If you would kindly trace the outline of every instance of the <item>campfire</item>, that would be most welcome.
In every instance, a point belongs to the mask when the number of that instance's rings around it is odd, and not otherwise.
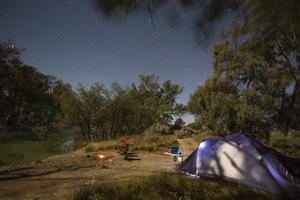
[[[109,158],[108,154],[97,154],[97,157],[101,160],[105,160],[108,156]]]

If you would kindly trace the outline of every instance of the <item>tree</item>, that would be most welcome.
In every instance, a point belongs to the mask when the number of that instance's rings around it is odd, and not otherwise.
[[[0,43],[0,116],[0,120],[11,126],[22,123],[32,126],[40,126],[51,123],[53,121],[58,110],[58,106],[55,102],[52,92],[55,85],[58,80],[55,77],[42,74],[36,68],[24,64],[20,59],[21,54],[24,50],[16,48],[11,41]]]
[[[0,65],[3,66],[7,66],[18,65],[22,64],[22,61],[20,59],[20,57],[24,49],[18,48],[15,47],[12,40],[8,40],[7,42],[0,42]]]
[[[176,119],[173,126],[172,127],[173,130],[180,130],[185,124],[185,123],[182,118],[181,119],[180,117]]]
[[[71,124],[72,120],[73,120],[69,113],[70,110],[73,110],[73,105],[75,101],[75,94],[72,90],[72,86],[69,84],[64,83],[63,81],[59,80],[60,81],[56,81],[54,86],[52,90],[52,93],[56,107],[57,108],[55,117],[54,121],[60,124],[64,124],[67,125]]]
[[[55,88],[55,93],[59,100],[62,110],[60,116],[62,120],[70,125],[79,127],[83,139],[88,141],[96,139],[106,140],[112,138],[122,135],[138,134],[142,133],[149,127],[155,123],[165,121],[170,118],[165,116],[172,113],[175,108],[175,99],[177,95],[181,93],[182,89],[179,85],[172,85],[170,81],[166,81],[162,88],[158,83],[158,77],[153,75],[149,76],[140,75],[140,83],[138,87],[134,84],[126,87],[122,87],[117,83],[113,83],[110,89],[106,89],[102,84],[94,84],[88,90],[81,85],[73,92],[64,85],[58,85],[59,87]]]
[[[163,83],[163,87],[160,89],[161,97],[161,105],[160,105],[162,112],[161,112],[164,117],[164,124],[170,124],[173,119],[174,114],[175,115],[179,115],[184,114],[183,112],[184,110],[182,105],[178,104],[176,104],[176,96],[177,96],[182,93],[183,89],[183,87],[181,87],[178,85],[177,84],[173,85],[172,84],[170,80],[168,80]]]
[[[217,75],[226,77],[230,80],[239,88],[241,94],[248,98],[249,92],[256,97],[256,102],[250,101],[244,98],[243,102],[247,102],[248,106],[261,104],[257,108],[262,112],[260,120],[265,122],[271,120],[275,126],[270,126],[264,123],[264,125],[269,131],[276,128],[286,133],[291,129],[296,128],[299,121],[299,102],[299,90],[300,55],[299,51],[300,47],[299,42],[300,31],[299,14],[300,5],[297,0],[289,1],[277,0],[279,1],[246,1],[241,4],[240,17],[228,31],[224,33],[226,41],[216,45],[214,52],[214,68]]]
[[[188,103],[188,107],[191,113],[195,116],[196,120],[196,126],[199,128],[208,129],[216,131],[219,135],[223,135],[231,132],[236,130],[237,128],[235,121],[236,119],[236,106],[238,102],[238,94],[236,88],[226,79],[220,79],[215,76],[207,80],[204,86],[198,87],[194,94],[191,97]]]
[[[151,113],[149,117],[154,118],[153,123],[160,122],[158,123],[167,124],[171,123],[173,116],[176,112],[175,108],[179,108],[179,105],[175,104],[176,100],[176,96],[182,93],[184,87],[180,87],[178,84],[173,85],[170,80],[164,82],[161,87],[158,82],[159,77],[154,75],[146,76],[140,74],[140,79],[139,92],[141,99],[142,103],[145,107]],[[179,109],[176,110],[179,111]]]
[[[273,116],[272,110],[270,107],[272,104],[272,97],[267,95],[261,95],[257,92],[255,88],[248,88],[243,91],[236,106],[237,110],[236,119],[235,123],[237,124],[237,130],[241,130],[254,136],[257,138],[269,138],[271,131],[274,127],[274,122],[270,116]]]
[[[50,93],[48,93],[49,81],[50,77],[40,73],[33,67],[24,65],[16,65],[12,66],[0,66],[2,74],[3,72],[5,77],[1,80],[2,90],[2,95],[1,100],[5,106],[3,107],[1,112],[4,117],[6,122],[10,125],[14,125],[19,123],[24,122],[37,125],[38,123],[42,123],[41,120],[45,122],[45,118],[43,109],[47,106],[52,106],[52,97]]]
[[[7,97],[9,89],[9,80],[6,78],[11,75],[11,69],[10,67],[15,63],[21,63],[20,58],[20,54],[21,56],[22,49],[15,48],[13,44],[13,41],[9,41],[0,43],[0,117],[1,121],[6,121],[7,105],[6,107],[7,101]]]
[[[77,89],[78,93],[76,94],[75,99],[74,112],[75,110],[75,123],[80,127],[84,140],[90,141],[96,139],[95,130],[93,125],[97,120],[96,128],[100,124],[103,128],[104,124],[103,119],[103,115],[102,111],[103,111],[105,107],[106,99],[105,95],[107,91],[106,90],[104,85],[99,84],[95,83],[97,84],[92,85],[90,89],[86,90],[81,84]],[[104,128],[102,133],[104,138],[108,139]]]

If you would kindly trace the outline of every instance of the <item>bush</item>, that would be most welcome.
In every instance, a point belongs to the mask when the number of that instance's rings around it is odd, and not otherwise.
[[[278,151],[287,156],[298,158],[300,159],[300,150],[299,152],[300,146],[300,132],[294,131],[295,132],[290,132],[286,137],[284,134],[277,132],[271,135],[270,139],[269,146],[270,147]]]

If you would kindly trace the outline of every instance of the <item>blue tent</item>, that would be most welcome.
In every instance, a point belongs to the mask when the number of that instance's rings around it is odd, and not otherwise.
[[[295,179],[277,158],[271,150],[253,138],[241,133],[237,133],[228,135],[220,139],[210,139],[202,141],[194,152],[174,169],[197,177],[221,178],[228,181],[246,185],[278,195],[283,196],[288,196],[293,198],[300,197],[300,181]]]

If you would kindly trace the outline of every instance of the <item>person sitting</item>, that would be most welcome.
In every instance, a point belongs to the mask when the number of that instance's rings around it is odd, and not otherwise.
[[[116,148],[119,155],[124,156],[125,159],[127,154],[128,149],[128,145],[126,140],[123,140],[123,142],[121,146],[118,145],[118,144],[114,147]]]

